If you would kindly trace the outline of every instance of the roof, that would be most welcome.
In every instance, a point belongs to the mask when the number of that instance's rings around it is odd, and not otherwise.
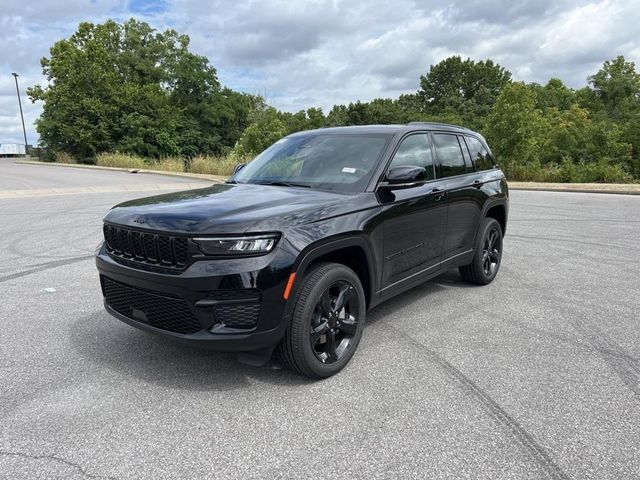
[[[473,132],[469,129],[464,127],[442,123],[432,122],[413,122],[406,124],[376,125],[362,125],[352,126],[328,127],[312,130],[302,131],[291,134],[291,136],[310,134],[328,133],[345,134],[373,134],[377,133],[384,134],[395,134],[399,132],[407,132],[415,130],[429,129],[468,133]]]

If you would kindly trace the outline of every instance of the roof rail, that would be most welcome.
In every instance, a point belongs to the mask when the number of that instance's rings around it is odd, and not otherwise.
[[[463,126],[445,123],[440,122],[418,121],[413,121],[406,124],[409,125],[423,125],[444,126],[458,128],[458,129],[472,131],[472,130],[468,128]]]

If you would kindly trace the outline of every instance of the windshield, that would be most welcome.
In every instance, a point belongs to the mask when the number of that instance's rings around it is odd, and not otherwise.
[[[331,134],[315,133],[313,134],[283,138],[264,151],[234,176],[232,180],[239,183],[270,184],[289,186],[303,186],[352,193],[364,191],[383,152],[392,135],[374,134]]]

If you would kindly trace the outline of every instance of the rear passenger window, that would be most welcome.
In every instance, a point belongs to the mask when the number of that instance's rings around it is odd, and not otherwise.
[[[494,161],[491,155],[482,143],[477,138],[466,136],[465,139],[470,152],[473,163],[476,171],[487,170],[494,168]]]
[[[460,145],[456,136],[449,134],[434,134],[434,143],[441,168],[442,176],[446,177],[458,175],[466,173],[467,171],[464,159]]]
[[[473,163],[470,156],[468,148],[465,142],[464,137],[460,136],[458,136],[458,140],[462,150],[467,172],[473,172],[474,168]]]
[[[426,172],[426,179],[435,179],[432,154],[429,143],[429,138],[427,134],[416,134],[408,137],[403,140],[395,154],[389,168],[404,166],[416,166],[425,168]]]

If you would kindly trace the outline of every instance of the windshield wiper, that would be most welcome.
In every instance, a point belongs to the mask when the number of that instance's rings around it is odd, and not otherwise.
[[[254,184],[263,185],[279,186],[294,187],[298,187],[311,188],[311,185],[302,183],[289,182],[285,181],[270,181],[266,182],[257,182]]]

